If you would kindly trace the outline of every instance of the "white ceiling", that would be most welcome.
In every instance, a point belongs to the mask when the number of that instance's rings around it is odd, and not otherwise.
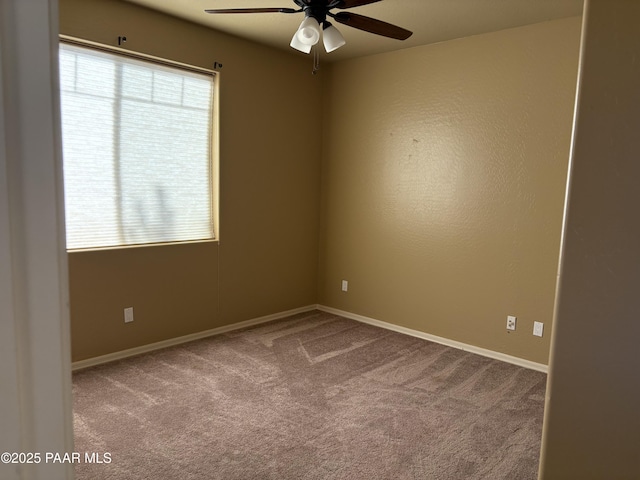
[[[583,0],[383,0],[376,3],[350,9],[349,12],[372,17],[415,32],[408,40],[400,41],[379,36],[333,22],[345,37],[347,44],[329,55],[323,52],[323,61],[335,61],[433,43],[561,18],[582,15]],[[126,0],[179,17],[234,35],[302,55],[289,47],[291,37],[304,17],[302,13],[292,14],[273,13],[212,15],[204,13],[204,9],[232,8],[279,7],[298,8],[291,0]]]

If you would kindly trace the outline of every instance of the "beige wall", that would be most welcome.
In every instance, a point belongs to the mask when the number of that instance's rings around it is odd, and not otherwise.
[[[640,479],[640,388],[639,373],[640,309],[640,218],[638,212],[640,201],[640,134],[640,61],[640,2],[628,0],[590,0],[585,15],[585,37],[582,45],[579,101],[575,124],[571,176],[556,314],[556,320],[546,404],[541,477],[546,480]]]
[[[338,63],[325,73],[325,99],[319,300],[322,304],[499,352],[546,364],[548,358],[578,58],[580,18],[571,18]],[[518,317],[518,331],[507,335],[505,325],[508,313]],[[544,338],[532,337],[533,320],[545,323]],[[349,280],[349,293],[340,292],[341,279]]]
[[[279,52],[117,0],[60,0],[60,33],[112,45],[125,34],[128,49],[205,67],[216,61],[224,64],[220,77],[220,242],[70,254],[70,269],[73,360],[79,360],[315,303],[319,303],[541,363],[547,363],[576,72],[580,19],[562,20],[339,63],[312,77],[308,57]],[[324,114],[306,118],[304,128],[297,128],[301,103]],[[504,327],[507,313],[519,316],[518,331],[507,335]],[[530,334],[533,320],[545,321],[545,335],[541,340]],[[136,322],[124,325],[122,309],[133,305]],[[340,293],[340,279],[350,280],[349,293]]]
[[[115,46],[118,36],[126,35],[128,49],[208,68],[216,61],[224,64],[220,76],[220,156],[224,159],[220,167],[220,242],[78,253],[72,253],[69,258],[73,361],[79,360],[316,303],[317,290],[318,200],[320,157],[320,117],[305,117],[304,129],[298,120],[302,101],[312,109],[319,110],[321,94],[320,78],[310,75],[311,65],[308,57],[280,52],[213,31],[117,0],[60,0],[60,33]],[[124,325],[123,308],[133,305],[136,321]]]

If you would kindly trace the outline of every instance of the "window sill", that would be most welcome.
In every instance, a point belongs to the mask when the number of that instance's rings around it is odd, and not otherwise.
[[[132,245],[87,248],[77,249],[67,249],[67,253],[71,254],[87,252],[120,250],[125,250],[154,247],[163,247],[187,245],[210,243],[215,244],[219,243],[219,239],[216,238],[210,239],[187,241],[173,242],[155,243],[151,243]]]

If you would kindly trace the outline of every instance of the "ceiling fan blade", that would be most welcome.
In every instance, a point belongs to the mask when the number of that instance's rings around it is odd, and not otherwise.
[[[233,9],[209,9],[205,10],[206,13],[213,14],[219,14],[242,13],[297,13],[303,10],[296,10],[292,8],[235,8]]]
[[[340,12],[332,16],[336,21],[342,24],[371,33],[399,40],[405,40],[411,36],[412,32],[403,28],[375,19],[368,17],[347,12]]]
[[[382,0],[338,0],[332,8],[347,9],[374,3],[381,1]]]

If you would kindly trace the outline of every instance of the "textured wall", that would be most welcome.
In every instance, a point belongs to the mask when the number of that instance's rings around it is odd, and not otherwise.
[[[403,326],[546,364],[548,355],[578,59],[580,19],[572,18],[339,63],[331,67],[325,85],[320,303]],[[518,331],[507,335],[505,325],[507,314],[518,315]],[[545,335],[541,339],[531,335],[533,320],[545,322]],[[340,279],[349,279],[349,293],[340,292]]]
[[[640,136],[637,129],[640,124],[640,30],[640,2],[625,0],[592,0],[587,2],[581,64],[579,101],[576,118],[562,262],[547,397],[541,476],[544,480],[640,479],[640,393],[638,344],[640,340],[640,297],[637,292],[640,281],[640,190],[637,183],[640,178]]]
[[[320,110],[321,85],[318,78],[310,74],[311,66],[308,57],[288,54],[247,42],[117,0],[60,0],[60,33],[114,46],[119,35],[126,35],[128,49],[208,68],[216,61],[224,64],[220,76],[220,241],[206,244],[151,247],[70,254],[70,268],[73,359],[79,360],[315,303],[317,294],[318,194],[320,159],[320,116],[307,118],[304,129],[292,130],[292,122],[300,113],[299,98],[304,98],[307,107]],[[136,319],[132,324],[123,324],[123,307],[133,306]]]

